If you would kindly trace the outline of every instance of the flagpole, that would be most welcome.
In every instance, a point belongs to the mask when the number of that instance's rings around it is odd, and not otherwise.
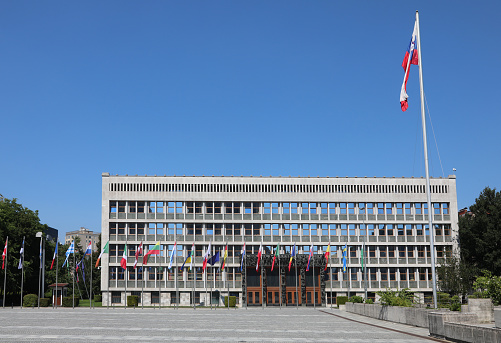
[[[279,270],[278,274],[279,278],[279,307],[281,310],[282,306],[282,300],[281,302],[282,295],[281,278],[281,271],[280,254],[280,245],[278,251]]]
[[[435,260],[434,233],[432,222],[433,210],[431,206],[430,181],[429,173],[427,139],[425,114],[424,93],[421,50],[422,50],[420,42],[420,36],[419,13],[416,11],[417,38],[418,52],[420,89],[421,107],[421,114],[423,134],[424,156],[425,160],[426,182],[426,189],[428,209],[428,215],[430,238],[431,262],[433,294],[434,308],[437,308],[437,294],[436,283]]]
[[[39,255],[40,260],[39,271],[38,290],[38,310],[40,307],[40,298],[41,282],[42,264],[42,241],[43,237],[41,231],[40,233],[40,251]],[[37,235],[38,237],[38,232]]]
[[[348,295],[348,301],[350,297],[350,283],[351,283],[350,279],[351,279],[348,265],[349,265],[349,247],[347,247],[346,257],[346,261],[347,267],[346,265],[346,270],[348,277],[347,283]]]
[[[144,263],[142,263],[141,266],[142,282],[141,299],[141,308],[144,309],[144,288],[145,278]],[[143,259],[144,257],[144,252],[143,254]]]
[[[314,292],[313,294],[313,298],[314,310],[316,307],[316,296],[315,279],[315,274],[314,272],[315,268],[315,264],[314,262],[315,258],[313,254],[312,255],[313,259],[312,263],[313,263],[312,267],[313,267],[312,273],[313,271],[313,288]]]
[[[56,279],[55,296],[56,299],[55,303],[55,307],[57,310],[58,292],[58,237],[56,240],[56,252],[57,250],[56,257]]]
[[[125,264],[124,276],[125,288],[125,296],[124,305],[124,309],[126,309],[127,305],[127,250],[127,239],[128,237],[126,236],[125,246],[124,246]]]
[[[159,311],[161,308],[161,285],[163,277],[162,261],[162,258],[160,258],[160,267],[159,265],[160,272],[159,289]],[[158,273],[157,274],[158,276]]]
[[[246,294],[245,296],[246,302],[245,300],[246,311],[248,308],[248,296],[247,281],[247,275],[246,271],[247,269],[246,258],[247,254],[245,251],[244,256],[244,264],[245,282],[245,290]]]
[[[180,302],[178,288],[177,280],[178,276],[177,261],[177,253],[177,251],[175,255],[173,250],[173,256],[175,263],[175,281],[176,297],[176,301],[175,308],[179,309],[179,304]],[[176,241],[174,247],[175,250],[176,246],[177,241]]]
[[[297,251],[294,251],[295,267],[295,280],[296,292],[295,290],[296,306],[298,310],[298,283],[297,266]]]
[[[6,289],[6,281],[7,267],[4,267],[4,284],[3,301],[3,308],[5,308]],[[8,266],[8,237],[7,235],[6,244],[6,248],[5,261],[6,266]]]
[[[196,275],[196,265],[193,269],[193,278],[194,276],[193,285],[193,305],[194,311],[196,308],[195,303],[195,299]],[[190,261],[190,268],[192,268],[193,262],[195,258],[194,244],[193,242],[191,253],[192,255]]]
[[[89,307],[91,310],[92,306],[92,273],[93,275],[92,268],[92,261],[93,263],[92,256],[92,241],[90,242],[91,248],[91,254],[90,252],[91,257],[90,270],[91,274],[90,279],[90,293],[89,298],[90,302]]]
[[[23,292],[24,274],[24,248],[25,236],[23,236],[23,240],[22,247],[23,250],[21,260],[21,271],[22,275],[21,286],[21,310],[23,306]]]
[[[224,266],[226,271],[225,272],[226,277],[227,293],[227,307],[229,311],[230,298],[229,287],[228,276],[228,272],[227,270],[229,269],[226,264],[226,262],[225,260],[227,256],[228,246],[228,242],[226,242],[225,256],[224,261]]]
[[[74,270],[72,274],[73,292],[72,303],[72,307],[74,310],[75,305],[74,301],[75,285],[75,275],[76,271],[75,258],[75,246],[73,247],[74,263]]]
[[[107,285],[106,289],[107,291],[107,309],[109,309],[109,305],[111,300],[110,297],[109,286],[110,282],[109,278],[110,274],[109,267],[109,263],[111,256],[109,252],[108,251],[107,267],[106,269],[108,274],[106,278],[105,278]],[[108,242],[107,245],[109,242],[108,240]],[[115,275],[117,275],[116,273]]]

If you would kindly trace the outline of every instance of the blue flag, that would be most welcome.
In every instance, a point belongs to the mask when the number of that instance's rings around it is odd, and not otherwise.
[[[219,251],[211,257],[208,261],[209,264],[213,266],[214,265],[218,262],[219,262]]]
[[[347,244],[345,244],[344,248],[343,246],[342,255],[343,266],[342,269],[343,273],[345,273],[347,268],[346,266],[347,258]]]

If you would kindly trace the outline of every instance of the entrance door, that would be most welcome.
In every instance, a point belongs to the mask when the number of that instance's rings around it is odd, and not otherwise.
[[[274,305],[279,306],[280,304],[280,293],[278,288],[268,288],[267,295],[267,305]]]

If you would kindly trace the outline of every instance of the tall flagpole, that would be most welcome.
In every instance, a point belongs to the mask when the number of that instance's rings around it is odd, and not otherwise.
[[[143,310],[144,306],[144,286],[145,280],[144,261],[144,256],[143,243],[141,240],[141,250],[143,257],[143,259],[141,265],[142,284],[141,297],[141,307]]]
[[[175,252],[173,252],[173,256],[175,263],[175,280],[176,298],[176,303],[175,308],[179,309],[179,304],[180,302],[178,288],[177,279],[178,275],[177,260],[177,251]],[[174,247],[176,247],[176,245],[177,241],[176,240]]]
[[[245,250],[244,255],[244,264],[245,282],[245,289],[246,293],[245,297],[246,301],[245,300],[246,309],[248,309],[248,297],[249,293],[247,287],[247,272],[246,274],[247,267],[246,258],[247,254]]]
[[[294,255],[295,263],[295,280],[296,292],[295,290],[296,306],[298,310],[298,283],[297,266],[297,258],[298,252],[296,251],[294,251],[295,257]]]
[[[125,285],[125,292],[124,309],[128,308],[127,307],[127,250],[127,235],[126,238],[124,249],[124,253],[126,258],[125,261],[124,279]]]
[[[5,308],[6,294],[6,281],[7,267],[5,266],[8,266],[8,237],[7,235],[6,243],[6,247],[7,247],[6,251],[5,260],[4,274],[4,286],[3,299],[3,303],[2,303],[4,308]]]
[[[90,279],[90,293],[89,297],[90,301],[90,305],[89,303],[90,308],[92,308],[92,272],[92,261],[93,263],[92,256],[92,250],[93,252],[92,245],[92,241],[90,242],[91,248],[91,254],[90,252],[91,257],[90,270],[91,274]]]
[[[280,245],[278,251],[279,270],[279,304],[280,310],[282,307],[282,300],[281,302],[282,296],[281,278],[281,274],[280,257]]]
[[[76,271],[75,258],[75,245],[73,249],[74,260],[74,264],[73,268],[74,268],[72,275],[73,292],[72,303],[72,307],[74,310],[75,304],[74,298],[75,288],[75,275]]]
[[[313,283],[313,288],[314,292],[313,294],[313,298],[314,310],[316,307],[316,295],[315,280],[315,276],[314,269],[315,271],[315,266],[314,259],[315,261],[315,257],[312,253],[313,261],[312,261]]]
[[[105,279],[107,284],[106,288],[107,292],[107,309],[109,309],[109,305],[111,300],[110,295],[109,289],[110,279],[109,281],[110,274],[109,267],[109,263],[111,256],[112,255],[108,252],[107,264],[107,268],[106,269],[108,274]],[[104,256],[103,257],[104,259]],[[102,266],[101,267],[102,269]]]
[[[350,297],[350,290],[351,276],[349,270],[349,260],[347,259],[351,258],[349,256],[349,246],[347,246],[346,258],[346,262],[347,266],[346,267],[346,271],[348,276],[347,285],[348,293],[347,291],[348,300]]]
[[[23,292],[24,274],[24,248],[25,236],[23,236],[23,243],[22,248],[23,250],[21,258],[21,271],[22,275],[21,286],[21,310],[23,306]]]
[[[56,281],[55,294],[56,296],[55,307],[57,310],[58,292],[58,257],[59,253],[58,252],[58,237],[56,240],[56,252],[57,250],[56,259]]]
[[[420,87],[421,109],[421,114],[423,133],[424,155],[425,160],[426,182],[426,189],[428,209],[428,215],[430,238],[431,262],[433,290],[433,294],[434,308],[437,308],[437,295],[436,284],[435,261],[434,232],[432,223],[433,209],[431,206],[430,181],[429,175],[428,156],[427,139],[426,126],[423,82],[421,46],[420,41],[420,36],[419,15],[417,10],[416,12],[417,40],[418,49],[419,73]]]
[[[42,264],[42,245],[43,235],[40,231],[41,236],[40,237],[40,251],[39,255],[40,260],[39,271],[38,292],[38,310],[40,307],[40,300],[41,282]],[[37,234],[38,236],[38,233]]]

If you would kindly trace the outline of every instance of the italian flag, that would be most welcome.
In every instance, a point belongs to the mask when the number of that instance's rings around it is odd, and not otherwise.
[[[127,247],[125,243],[125,245],[123,255],[121,261],[121,266],[124,270],[126,269],[127,259]]]
[[[155,246],[146,253],[143,258],[143,264],[145,265],[147,264],[148,256],[151,255],[160,255],[160,242],[157,242]]]
[[[96,262],[95,268],[97,268],[99,264],[101,258],[104,253],[109,253],[109,241],[108,241],[102,250],[102,251],[99,256]]]

